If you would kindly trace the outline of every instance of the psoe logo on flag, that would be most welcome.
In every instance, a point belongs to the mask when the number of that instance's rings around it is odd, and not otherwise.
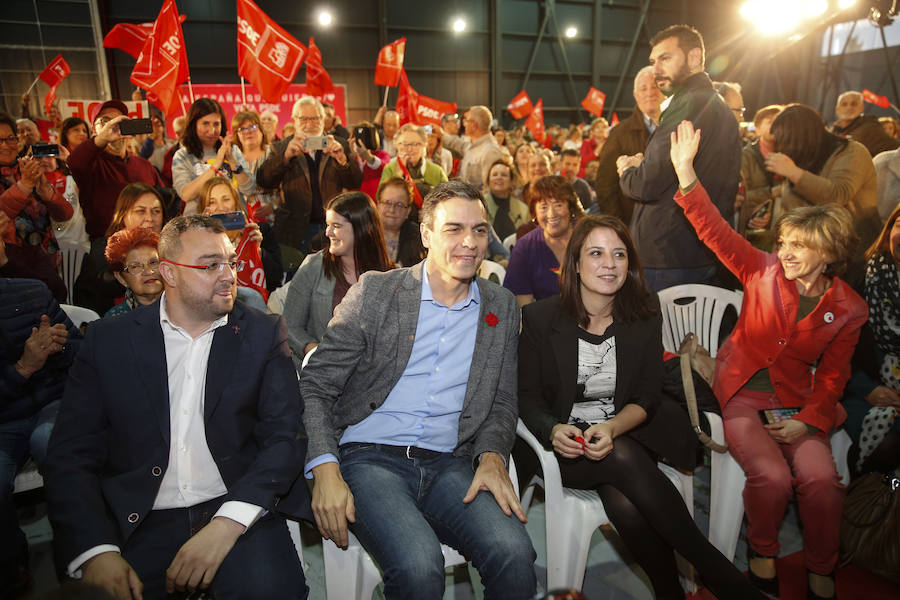
[[[283,79],[287,79],[282,72],[286,70],[295,73],[299,68],[303,55],[303,50],[290,40],[282,36],[279,32],[267,25],[256,46],[255,52],[261,66]],[[285,65],[290,65],[290,69],[285,69]]]
[[[271,61],[279,68],[283,68],[289,54],[289,47],[284,43],[279,41],[274,44],[274,48],[270,49],[268,56]]]

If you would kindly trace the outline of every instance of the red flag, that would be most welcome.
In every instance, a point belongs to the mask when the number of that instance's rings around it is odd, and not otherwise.
[[[293,81],[307,53],[306,47],[289,34],[269,17],[251,0],[237,0],[237,16],[238,32],[237,41],[238,63],[238,73],[257,87],[265,100],[269,102],[279,102],[283,93]]]
[[[403,37],[383,47],[379,52],[376,63],[374,81],[374,85],[381,86],[394,87],[398,85],[403,64],[404,58],[406,38]]]
[[[176,111],[178,104],[178,85],[189,78],[189,73],[184,40],[178,13],[174,0],[166,0],[143,47],[136,64],[131,74],[130,81],[147,92],[147,100],[159,108],[167,115]]]
[[[49,115],[50,109],[56,98],[56,92],[59,85],[70,73],[70,67],[60,53],[51,61],[39,75],[40,79],[50,86],[50,89],[44,99],[45,111]]]
[[[103,46],[107,48],[116,48],[124,51],[137,60],[145,43],[147,38],[153,30],[154,22],[138,24],[121,23],[114,26],[105,36],[103,42]],[[186,15],[183,14],[179,16],[179,20],[182,24],[186,19]]]
[[[399,81],[398,96],[395,109],[399,116],[399,121],[401,125],[410,122],[409,105],[409,101],[410,93],[417,94],[411,87],[404,69],[401,66]]]
[[[885,96],[881,96],[865,88],[862,92],[863,99],[867,102],[874,104],[882,108],[890,108],[890,103],[889,99]]]
[[[455,113],[457,109],[456,103],[442,101],[425,96],[415,91],[409,83],[405,70],[401,68],[400,84],[396,109],[400,116],[400,124],[411,122],[416,125],[440,125],[441,115]]]
[[[533,110],[526,120],[525,125],[528,130],[532,133],[536,140],[540,141],[544,139],[545,135],[545,130],[543,112],[543,102],[540,98],[534,106]]]
[[[515,119],[520,119],[530,114],[534,108],[532,103],[525,90],[523,90],[514,97],[506,108]]]
[[[309,95],[320,97],[326,93],[332,91],[334,87],[330,77],[323,65],[322,53],[315,44],[313,37],[310,37],[309,42],[308,52],[306,60],[306,91]]]
[[[604,106],[606,97],[604,93],[592,86],[589,91],[586,97],[582,100],[581,105],[583,107],[592,114],[598,117],[602,116]]]
[[[267,289],[266,280],[258,242],[249,242],[249,235],[243,235],[235,251],[238,260],[245,262],[244,268],[237,274],[238,285],[256,290],[262,295],[265,301],[268,301],[269,293]]]
[[[614,111],[611,118],[610,127],[613,127],[619,124],[620,120],[616,113]]]

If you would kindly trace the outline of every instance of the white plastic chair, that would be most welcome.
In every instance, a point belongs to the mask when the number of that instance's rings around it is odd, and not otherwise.
[[[519,418],[517,425],[517,433],[536,454],[543,473],[543,479],[536,476],[522,495],[523,507],[528,508],[535,484],[544,488],[547,568],[547,589],[568,588],[581,589],[592,535],[598,527],[610,522],[599,496],[594,490],[582,490],[563,487],[558,462],[554,452],[544,448]],[[689,510],[693,514],[693,481],[691,476],[682,474],[668,465],[659,464],[660,468],[673,483],[684,498]]]
[[[485,259],[483,260],[479,269],[478,275],[485,279],[490,279],[491,275],[495,275],[498,281],[494,281],[502,286],[506,273],[506,269],[499,264],[493,261]]]
[[[667,351],[676,352],[686,333],[693,332],[698,336],[700,344],[707,349],[714,358],[717,354],[721,322],[726,309],[730,304],[739,315],[743,296],[738,292],[701,284],[688,284],[670,287],[659,292],[663,315],[663,346]],[[746,480],[743,470],[729,453],[710,452],[710,501],[709,540],[729,561],[734,558],[744,512],[742,494]],[[835,459],[838,472],[845,484],[849,481],[849,469],[847,463],[847,455],[852,441],[843,429],[833,433],[831,437],[832,453]],[[711,438],[719,444],[725,444],[723,423],[721,417],[715,413],[705,412],[711,427]],[[677,299],[689,300],[683,304],[676,304]]]
[[[71,304],[73,302],[74,284],[80,273],[84,257],[90,250],[90,244],[87,242],[69,242],[59,241],[59,250],[61,257],[60,273],[67,290],[67,302]]]
[[[724,314],[728,306],[732,306],[739,315],[743,298],[738,292],[702,284],[683,284],[661,290],[658,294],[662,310],[663,324],[662,340],[664,349],[676,353],[682,341],[687,333],[694,333],[698,338],[699,344],[710,351],[711,356],[715,357],[719,346],[719,333]],[[683,303],[677,303],[680,299]]]
[[[503,239],[502,243],[506,247],[508,251],[512,252],[512,250],[515,245],[517,240],[516,233],[514,232]]]
[[[269,298],[267,304],[268,312],[271,314],[283,314],[284,305],[290,284],[290,282],[284,284],[269,294]]]
[[[743,470],[730,453],[720,454],[712,451],[711,464],[711,484],[709,530],[709,540],[729,561],[734,559],[744,513],[742,494],[746,480]],[[840,429],[831,434],[831,448],[839,476],[844,484],[848,484],[850,479],[847,456],[852,440],[844,430]],[[706,413],[710,421],[713,440],[724,444],[724,431],[721,417],[711,413]]]
[[[43,487],[43,479],[36,465],[33,460],[29,460],[18,473],[14,482],[14,493],[20,493]]]
[[[91,322],[100,319],[100,316],[94,311],[90,309],[82,307],[66,304],[61,304],[60,306],[64,311],[75,326],[77,328],[81,327],[82,324]]]

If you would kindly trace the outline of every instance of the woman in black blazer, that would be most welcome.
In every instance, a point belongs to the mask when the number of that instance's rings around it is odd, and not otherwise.
[[[657,467],[657,457],[666,457],[672,464],[691,470],[695,439],[684,412],[672,401],[662,399],[662,370],[661,313],[657,296],[648,290],[631,237],[622,221],[612,216],[590,216],[579,222],[567,247],[560,275],[560,295],[523,308],[523,327],[519,344],[519,409],[524,423],[558,458],[564,486],[582,489],[596,489],[612,522],[623,541],[650,578],[657,598],[685,598],[678,581],[673,548],[693,563],[712,592],[719,598],[762,598],[760,592],[700,533],[675,487]]]

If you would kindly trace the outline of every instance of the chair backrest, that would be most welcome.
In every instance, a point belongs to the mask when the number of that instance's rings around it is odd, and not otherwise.
[[[84,323],[88,323],[100,319],[100,316],[94,311],[90,309],[82,307],[66,304],[61,304],[60,306],[64,311],[75,326],[76,328],[80,328]]]
[[[507,249],[507,250],[511,252],[517,241],[516,233],[514,232],[503,239],[502,243]]]
[[[671,352],[677,352],[682,341],[687,333],[694,333],[698,338],[699,343],[710,352],[711,356],[715,357],[719,346],[720,329],[725,312],[728,306],[734,307],[736,314],[740,313],[742,297],[738,292],[702,284],[685,284],[664,289],[659,292],[663,323],[662,340],[664,349]]]
[[[506,269],[499,264],[493,261],[484,259],[479,269],[478,275],[502,286],[506,273]]]
[[[73,302],[74,284],[80,273],[84,256],[90,251],[90,244],[87,242],[69,242],[59,241],[59,251],[61,256],[60,273],[67,290],[67,302],[71,305]]]
[[[289,281],[270,293],[268,302],[267,303],[267,307],[270,314],[283,314],[284,305],[290,284]]]

